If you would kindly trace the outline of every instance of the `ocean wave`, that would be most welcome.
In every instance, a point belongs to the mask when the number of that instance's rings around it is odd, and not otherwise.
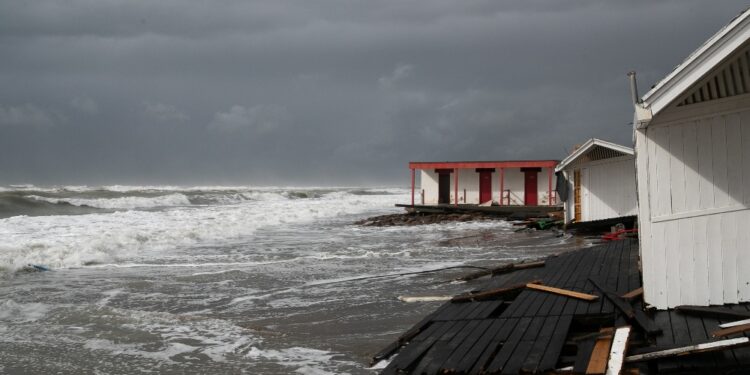
[[[171,194],[152,197],[132,196],[128,196],[116,198],[54,198],[35,195],[30,195],[25,197],[36,200],[56,204],[63,203],[81,207],[83,206],[96,208],[111,209],[124,209],[147,208],[177,206],[186,206],[192,204],[186,195],[178,193]]]
[[[71,216],[17,216],[0,219],[0,236],[4,240],[0,247],[0,269],[13,272],[31,264],[43,265],[53,269],[72,268],[95,264],[142,264],[144,253],[149,258],[198,245],[225,244],[229,242],[249,238],[260,228],[268,226],[283,226],[340,216],[394,209],[393,204],[400,198],[392,195],[380,196],[361,196],[340,192],[332,192],[313,199],[291,199],[279,196],[262,200],[252,200],[239,204],[177,207],[167,210],[123,210],[115,212],[100,212]],[[75,208],[83,208],[65,202],[57,204]],[[181,196],[175,200],[183,204],[185,197]],[[114,204],[98,204],[114,208]],[[45,204],[53,204],[45,201],[39,201]]]

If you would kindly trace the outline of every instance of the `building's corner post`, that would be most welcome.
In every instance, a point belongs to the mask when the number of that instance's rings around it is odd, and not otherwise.
[[[550,167],[548,167],[548,205],[551,206],[552,204],[552,168]]]
[[[500,183],[499,182],[500,189],[500,193],[499,204],[501,207],[504,203],[503,204],[504,184],[504,168],[500,166],[499,171],[499,175]]]
[[[455,206],[458,206],[458,199],[459,201],[458,192],[458,184],[459,180],[458,176],[459,170],[458,168],[454,168],[454,198]]]
[[[414,168],[410,168],[411,174],[411,204],[412,208],[414,207],[415,203],[415,170]]]

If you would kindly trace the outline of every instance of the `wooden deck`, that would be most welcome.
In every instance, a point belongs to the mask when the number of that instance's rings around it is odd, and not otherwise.
[[[464,373],[469,374],[492,373],[507,374],[552,372],[556,369],[573,365],[575,372],[584,372],[594,346],[595,337],[601,328],[633,324],[607,297],[590,302],[536,290],[524,289],[518,293],[500,299],[469,302],[447,302],[410,330],[401,340],[377,355],[376,359],[398,352],[382,373],[386,374],[405,373],[423,374]],[[480,289],[485,290],[538,280],[545,285],[602,296],[602,292],[592,284],[589,277],[605,289],[622,295],[641,286],[637,240],[623,240],[567,253],[547,259],[545,267],[529,269],[493,277]],[[651,335],[642,330],[631,337],[631,348],[644,352],[709,341],[710,333],[717,328],[720,321],[684,315],[674,311],[662,311],[650,316],[642,312],[640,301],[632,305],[643,320],[657,325],[664,333]],[[750,347],[729,351],[703,354],[686,358],[638,364],[636,368],[647,373],[655,371],[698,372],[715,368],[735,368],[742,365],[750,365]],[[738,305],[733,308],[748,312],[748,305]]]

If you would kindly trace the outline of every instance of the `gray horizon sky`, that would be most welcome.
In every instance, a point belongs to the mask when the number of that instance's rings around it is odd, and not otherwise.
[[[0,184],[186,184],[329,185],[408,185],[407,161],[562,159],[572,147],[593,136],[631,146],[632,110],[626,72],[636,70],[641,95],[748,5],[740,1],[670,0],[666,1],[412,0],[332,0],[194,1],[50,0],[20,1],[0,1]]]

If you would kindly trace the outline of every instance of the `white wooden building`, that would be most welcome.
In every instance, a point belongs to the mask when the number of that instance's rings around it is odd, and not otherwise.
[[[750,301],[750,178],[750,12],[746,11],[712,37],[635,104],[634,122],[641,250],[645,302],[661,309],[684,305],[714,305]]]
[[[635,159],[633,149],[598,139],[590,139],[564,159],[555,169],[558,174],[562,174],[563,180],[567,186],[561,197],[564,201],[566,223],[576,222],[576,223],[602,220],[635,215],[637,211],[635,177]]]
[[[521,205],[532,206],[557,204],[555,189],[556,178],[553,172],[557,160],[537,160],[533,161],[486,161],[464,162],[409,162],[412,178],[412,205],[465,204],[478,204],[492,201],[499,205]],[[420,171],[418,192],[415,182],[416,171]]]

